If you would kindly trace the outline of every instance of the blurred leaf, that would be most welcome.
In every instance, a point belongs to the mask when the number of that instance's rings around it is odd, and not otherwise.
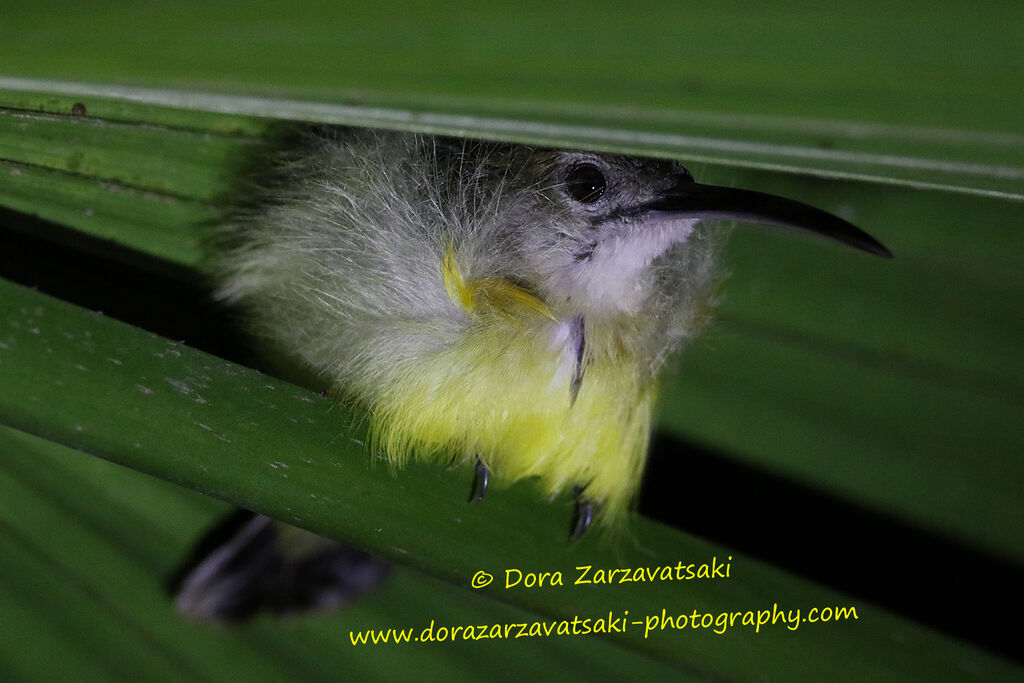
[[[681,665],[698,676],[752,679],[765,669],[788,681],[830,671],[833,680],[934,678],[950,671],[983,671],[985,676],[1009,675],[1011,670],[990,656],[936,635],[834,591],[825,590],[721,547],[639,519],[632,542],[610,547],[595,534],[567,547],[568,500],[554,506],[539,499],[527,484],[496,493],[484,505],[468,507],[464,500],[467,472],[412,465],[395,478],[365,457],[353,415],[334,408],[320,396],[19,287],[0,282],[0,387],[0,420],[46,441],[2,433],[54,458],[68,455],[49,442],[88,452],[404,562],[463,586],[481,568],[498,575],[498,582],[478,591],[557,618],[623,616],[638,620],[612,638]],[[670,614],[771,609],[776,602],[783,609],[854,605],[858,619],[806,627],[797,639],[787,627],[763,628],[757,636],[736,628],[719,635],[710,630],[660,630],[645,638],[646,618]],[[130,571],[124,553],[104,552],[93,545],[117,543],[117,533],[97,537],[83,528],[90,539],[62,538],[61,555],[90,558],[99,576],[118,577],[116,592],[102,602],[111,617],[104,625],[141,634],[133,620],[167,611],[152,588],[152,573]],[[19,464],[17,450],[6,447],[3,520],[13,557],[26,556],[14,573],[25,575],[32,563],[55,558],[30,532],[67,526],[62,509],[42,503],[11,472],[46,484],[47,479]],[[709,562],[730,561],[730,578],[696,583],[654,582],[607,586],[571,586],[579,563],[599,568],[675,566],[679,562]],[[96,664],[116,671],[151,668],[150,656],[170,656],[140,646],[127,658],[102,647],[120,637],[93,631],[97,642],[84,651],[117,658]],[[513,590],[501,585],[503,570],[564,571],[566,586]],[[173,645],[167,633],[150,636],[164,649]],[[73,608],[87,624],[92,606]],[[78,559],[58,571],[76,574]],[[131,550],[140,562],[145,546]],[[457,618],[446,609],[438,620]]]
[[[587,112],[586,106],[547,111],[542,107],[511,108],[514,115],[495,116],[496,103],[473,108],[476,113],[445,113],[445,105],[431,102],[435,110],[419,111],[428,105],[411,101],[409,109],[136,88],[0,78],[0,90],[10,90],[2,102],[19,108],[38,109],[41,94],[52,103],[43,110],[53,111],[54,93],[61,93],[62,113],[70,111],[67,98],[82,99],[102,113],[114,108],[120,115],[130,114],[132,107],[113,107],[103,101],[112,96],[130,102],[228,114],[472,136],[526,143],[681,158],[695,162],[773,171],[806,173],[828,178],[862,180],[1024,201],[1024,177],[1024,135],[905,127],[865,122],[828,122],[809,119],[709,113],[674,114],[642,113],[630,109]]]
[[[495,677],[507,681],[525,676],[628,675],[682,678],[686,672],[603,641],[575,638],[530,643],[450,642],[429,645],[352,647],[349,630],[417,626],[417,632],[436,617],[438,624],[520,623],[537,617],[404,568],[397,568],[383,589],[334,616],[281,624],[265,618],[237,628],[223,629],[185,622],[172,610],[161,584],[187,550],[196,531],[227,507],[216,501],[21,432],[0,427],[0,544],[5,562],[0,563],[0,601],[6,618],[0,622],[0,661],[7,680],[237,679],[280,680],[333,680],[344,674],[419,681],[428,671],[468,680],[503,659]],[[508,657],[509,651],[531,652],[535,657]]]

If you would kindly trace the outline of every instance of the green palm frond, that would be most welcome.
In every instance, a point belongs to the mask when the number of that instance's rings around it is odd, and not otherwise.
[[[114,303],[112,314],[179,339],[193,294],[131,303],[162,289],[194,291],[203,242],[260,146],[290,121],[385,127],[669,156],[697,163],[700,178],[792,196],[847,217],[882,239],[898,258],[887,263],[792,235],[735,229],[723,259],[731,272],[716,323],[682,358],[663,390],[659,427],[671,445],[700,444],[726,472],[758,472],[1018,571],[1024,560],[1020,481],[1024,277],[1020,268],[1024,206],[1020,11],[1011,4],[953,8],[777,5],[770,13],[724,2],[701,8],[672,3],[617,10],[579,3],[486,12],[472,3],[447,3],[396,13],[323,3],[299,11],[276,3],[217,5],[177,2],[132,12],[26,6],[4,17],[0,55],[0,267],[0,407],[0,675],[6,679],[196,678],[477,677],[698,678],[741,680],[1012,679],[1021,670],[975,644],[870,603],[865,583],[840,592],[794,563],[763,561],[712,534],[709,540],[638,517],[629,541],[565,543],[571,501],[545,501],[526,483],[467,508],[468,471],[415,466],[394,475],[361,446],[361,415],[297,386],[86,309],[94,299]],[[227,507],[222,501],[246,507],[380,553],[400,564],[387,588],[332,617],[281,625],[267,619],[227,632],[184,623],[174,615],[161,586],[198,532]],[[856,605],[857,621],[725,631],[628,628],[608,637],[562,637],[354,647],[348,633],[367,629],[519,623],[588,617],[769,610]],[[729,580],[505,590],[498,585],[505,569],[576,573],[575,567],[651,567],[709,561],[732,557]],[[675,521],[692,532],[708,517],[757,518],[740,497],[688,508],[688,481],[677,481]],[[136,272],[153,290],[91,292],[108,266]],[[886,566],[871,537],[857,537],[866,566]],[[477,570],[500,579],[484,590],[467,588]],[[788,543],[805,530],[779,528]]]

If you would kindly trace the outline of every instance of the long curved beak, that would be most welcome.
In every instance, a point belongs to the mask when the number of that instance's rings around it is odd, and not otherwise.
[[[683,181],[662,196],[644,205],[644,213],[669,214],[664,217],[738,220],[780,226],[818,234],[881,257],[892,258],[892,252],[871,236],[850,223],[832,214],[793,200],[754,191],[702,184],[690,181]]]

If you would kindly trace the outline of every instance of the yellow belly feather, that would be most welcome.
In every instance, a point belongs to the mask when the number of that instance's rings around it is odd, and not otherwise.
[[[478,457],[491,469],[499,483],[534,476],[552,496],[575,485],[586,485],[586,497],[600,506],[599,518],[610,524],[622,519],[636,492],[645,459],[655,390],[651,385],[642,386],[637,372],[614,351],[622,346],[589,329],[585,376],[575,402],[570,397],[571,374],[564,372],[564,350],[554,342],[558,322],[546,305],[532,294],[504,280],[464,281],[450,248],[443,259],[441,274],[452,302],[471,316],[470,328],[450,347],[398,368],[388,386],[376,388],[371,429],[374,445],[398,465],[411,456],[447,461],[473,461]]]

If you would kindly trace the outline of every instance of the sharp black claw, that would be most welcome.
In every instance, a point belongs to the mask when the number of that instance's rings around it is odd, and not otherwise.
[[[486,493],[488,487],[490,472],[486,465],[479,459],[476,460],[475,473],[473,487],[469,501],[469,503],[475,503],[481,501]]]
[[[588,530],[592,520],[594,511],[594,505],[589,501],[579,497],[577,500],[575,513],[572,530],[570,536],[571,541],[579,540]]]

